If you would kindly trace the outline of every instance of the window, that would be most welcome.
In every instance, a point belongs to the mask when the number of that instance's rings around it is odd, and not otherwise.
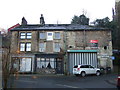
[[[56,68],[56,60],[53,58],[37,58],[37,68],[47,68],[51,69],[52,68]]]
[[[31,51],[31,43],[20,43],[20,51]]]
[[[47,38],[48,42],[49,40],[53,40],[53,32],[47,32]]]
[[[40,32],[40,39],[45,39],[45,33],[44,32]]]
[[[31,51],[31,43],[26,43],[26,51]]]
[[[39,50],[40,52],[44,52],[45,50],[45,43],[40,43],[39,46]]]
[[[25,51],[25,43],[20,43],[20,51]]]
[[[27,34],[27,39],[31,39],[32,37],[32,33],[30,32],[28,33]]]
[[[33,59],[29,58],[21,58],[20,61],[20,71],[23,72],[27,71],[31,71],[31,60]]]
[[[54,43],[54,51],[56,52],[60,52],[60,43]]]
[[[55,39],[60,39],[61,37],[60,38],[60,33],[59,32],[55,32],[54,40]]]
[[[27,32],[21,32],[20,35],[20,39],[31,39],[32,37],[32,33],[30,32],[25,33]]]
[[[26,34],[27,33],[23,32],[21,33],[20,34],[20,39],[25,39],[26,38]]]

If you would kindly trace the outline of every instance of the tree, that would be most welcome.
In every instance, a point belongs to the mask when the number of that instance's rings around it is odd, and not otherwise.
[[[109,27],[110,23],[110,19],[107,17],[106,17],[102,19],[97,19],[94,21],[94,25],[98,27]]]
[[[89,18],[88,18],[83,14],[79,16],[74,15],[73,20],[72,18],[71,24],[76,24],[85,25],[89,25]]]

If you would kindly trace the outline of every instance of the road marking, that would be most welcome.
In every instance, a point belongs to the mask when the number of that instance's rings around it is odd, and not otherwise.
[[[63,86],[71,88],[80,88],[78,87],[72,86],[59,84],[57,84],[55,85]]]

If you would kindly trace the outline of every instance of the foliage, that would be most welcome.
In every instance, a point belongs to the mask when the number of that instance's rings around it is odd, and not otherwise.
[[[71,24],[76,24],[85,25],[89,25],[89,18],[88,18],[83,14],[79,16],[74,15],[73,20],[72,18]]]
[[[94,25],[98,27],[109,27],[110,25],[110,19],[107,17],[106,17],[102,19],[97,19],[94,21]]]

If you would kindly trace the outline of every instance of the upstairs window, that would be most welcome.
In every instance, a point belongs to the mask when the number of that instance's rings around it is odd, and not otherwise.
[[[39,43],[39,50],[40,52],[44,52],[45,50],[45,43]]]
[[[31,43],[26,43],[26,51],[31,51]]]
[[[32,37],[32,33],[30,32],[28,32],[26,36],[27,39],[31,39]]]
[[[47,32],[47,41],[49,41],[53,40],[53,32]]]
[[[20,43],[20,51],[25,51],[25,43]]]
[[[45,39],[46,37],[46,36],[44,32],[40,32],[40,39]]]
[[[31,51],[31,43],[20,43],[20,51]]]
[[[60,43],[54,43],[54,51],[56,52],[60,52]]]
[[[54,39],[60,39],[61,37],[60,38],[60,33],[59,32],[55,32]]]
[[[32,37],[32,33],[30,32],[25,33],[27,32],[21,32],[20,35],[20,39],[31,39]]]
[[[20,39],[25,39],[26,38],[26,34],[27,33],[23,32],[21,33],[20,34]]]

